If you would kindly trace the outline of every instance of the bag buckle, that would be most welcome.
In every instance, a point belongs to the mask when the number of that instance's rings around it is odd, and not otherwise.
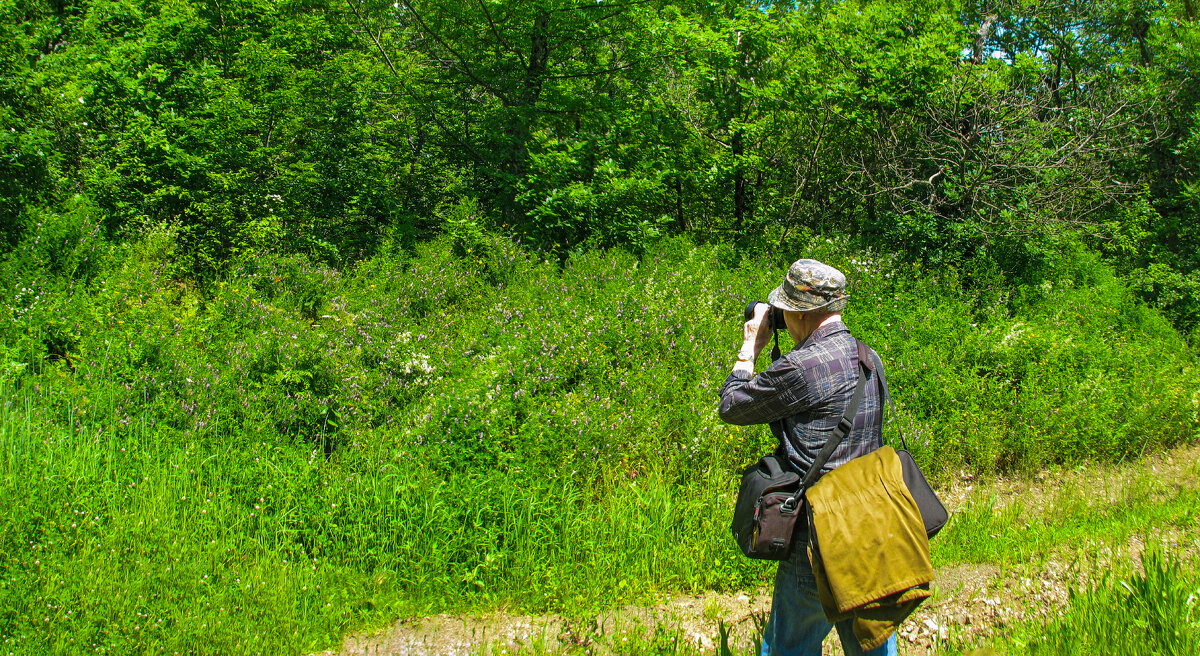
[[[799,505],[796,497],[789,497],[780,505],[779,510],[781,514],[788,515],[795,514]]]

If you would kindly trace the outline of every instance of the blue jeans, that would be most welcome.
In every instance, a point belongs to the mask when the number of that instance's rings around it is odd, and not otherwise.
[[[816,584],[802,541],[797,545],[789,559],[780,562],[775,579],[771,616],[765,628],[760,656],[821,656],[823,641],[832,627],[826,618],[819,601]],[[897,656],[896,638],[894,634],[881,646],[869,651],[862,651],[853,633],[853,619],[836,623],[836,628],[846,656]]]

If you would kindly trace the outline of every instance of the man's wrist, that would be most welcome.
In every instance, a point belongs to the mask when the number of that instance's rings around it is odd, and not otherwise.
[[[743,372],[747,374],[753,375],[756,357],[753,350],[744,351],[739,351],[738,358],[733,367],[733,372]]]
[[[738,352],[738,361],[749,361],[753,362],[757,357],[761,349],[757,347],[756,342],[751,340],[745,340]]]

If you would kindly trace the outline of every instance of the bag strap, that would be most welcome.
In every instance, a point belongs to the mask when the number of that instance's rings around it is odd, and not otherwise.
[[[881,401],[889,415],[888,419],[888,423],[896,420],[896,414],[895,403],[890,395],[890,390],[888,386],[886,375],[881,362],[877,370],[879,374],[882,394]],[[902,429],[898,422],[896,428],[899,435],[902,448],[907,451],[908,449]]]

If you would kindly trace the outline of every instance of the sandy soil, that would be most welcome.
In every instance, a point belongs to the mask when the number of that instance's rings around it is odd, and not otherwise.
[[[535,616],[498,612],[465,616],[440,615],[403,619],[377,631],[345,636],[340,652],[326,651],[322,656],[462,656],[478,653],[485,647],[538,645],[548,649],[582,641],[602,627],[606,634],[664,624],[681,630],[688,640],[712,650],[719,620],[733,627],[735,645],[744,645],[770,607],[770,590],[766,588],[730,594],[711,593],[672,597],[655,604],[617,609],[583,624],[555,615]],[[899,629],[900,653],[917,656],[935,652],[940,641],[988,636],[1012,622],[1057,613],[1066,605],[1069,585],[1082,583],[1089,570],[1066,561],[1076,556],[1066,553],[1037,562],[1002,569],[995,565],[953,565],[938,569],[932,596]],[[951,513],[963,509],[972,498],[995,497],[999,509],[1019,499],[1028,513],[1052,512],[1062,490],[1078,490],[1096,506],[1113,504],[1133,495],[1169,497],[1184,489],[1200,488],[1200,445],[1176,450],[1127,466],[1096,466],[1063,471],[1048,471],[1029,477],[977,481],[965,476],[938,491]],[[1126,544],[1093,554],[1100,564],[1111,558],[1136,561],[1143,544],[1135,537]],[[1200,545],[1199,532],[1171,530],[1161,536],[1174,546],[1194,555]],[[832,634],[825,644],[825,654],[842,653]]]

